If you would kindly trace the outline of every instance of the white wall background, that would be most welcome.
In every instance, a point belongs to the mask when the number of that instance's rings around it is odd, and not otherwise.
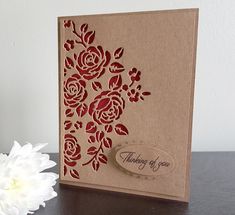
[[[193,129],[193,151],[226,151],[235,150],[235,0],[141,0],[135,1],[129,0],[33,0],[0,0],[0,129],[0,152],[8,152],[14,139],[23,142],[50,142],[45,151],[58,152],[58,98],[57,93],[58,89],[57,82],[57,16],[120,12],[143,11],[165,9],[196,7],[200,8],[199,35],[198,44],[194,122]]]

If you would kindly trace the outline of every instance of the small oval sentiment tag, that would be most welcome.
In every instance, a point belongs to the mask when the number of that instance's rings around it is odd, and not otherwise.
[[[163,175],[168,173],[172,171],[174,167],[174,161],[173,157],[168,154],[168,153],[164,151],[159,149],[152,145],[136,144],[132,144],[123,146],[119,145],[115,150],[115,158],[116,162],[123,170],[128,172],[129,174],[149,177],[151,178],[155,178],[155,176]]]

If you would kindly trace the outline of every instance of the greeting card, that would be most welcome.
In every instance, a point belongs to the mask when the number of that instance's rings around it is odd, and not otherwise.
[[[189,201],[189,182],[191,147],[192,120],[195,62],[198,13],[197,9],[177,10],[148,12],[62,17],[58,18],[59,26],[59,52],[60,142],[60,182],[65,184],[162,198],[183,201]]]

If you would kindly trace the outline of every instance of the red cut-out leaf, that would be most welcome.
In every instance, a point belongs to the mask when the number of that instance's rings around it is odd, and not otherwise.
[[[95,137],[94,136],[90,136],[88,139],[89,144],[90,143],[94,143],[95,141]]]
[[[64,165],[64,177],[67,173],[67,166]]]
[[[111,148],[112,146],[112,140],[109,138],[104,138],[103,141],[104,146],[107,148]]]
[[[67,119],[64,123],[65,127],[65,130],[67,130],[71,128],[72,124],[72,122],[68,120]]]
[[[105,125],[105,131],[109,133],[112,132],[112,125]]]
[[[70,69],[74,67],[74,63],[72,59],[68,57],[66,57],[65,62],[65,67],[68,69]]]
[[[100,82],[92,82],[92,87],[95,91],[99,91],[97,90],[102,89],[102,86]]]
[[[77,114],[79,117],[83,117],[87,112],[88,108],[86,104],[84,103],[83,103],[79,105],[76,110]]]
[[[94,155],[96,152],[96,147],[93,146],[91,147],[87,150],[87,154],[92,155]]]
[[[120,73],[124,71],[125,70],[122,64],[121,64],[117,62],[114,62],[110,65],[109,70],[111,73]]]
[[[79,174],[75,169],[71,169],[73,170],[70,170],[70,174],[73,178],[77,179],[81,178],[79,176]]]
[[[89,44],[90,44],[94,41],[95,35],[95,31],[90,31],[86,33],[84,37],[84,41]]]
[[[121,75],[118,75],[114,76],[110,79],[109,84],[109,89],[116,90],[121,87],[122,83],[122,79]]]
[[[107,162],[107,157],[103,154],[99,154],[99,157],[98,158],[100,162],[106,164]]]
[[[105,99],[101,99],[98,104],[97,106],[97,110],[100,110],[107,106],[107,105],[110,101],[110,99],[108,98],[103,98]]]
[[[114,58],[117,59],[121,58],[123,54],[124,50],[122,47],[118,48],[114,53]]]
[[[128,135],[128,133],[129,133],[127,128],[122,124],[118,124],[115,126],[115,130],[117,134],[122,135]]]
[[[98,170],[100,165],[99,161],[95,160],[92,161],[92,166],[95,171],[97,171]]]
[[[97,141],[101,141],[104,137],[104,132],[103,131],[99,132],[101,131],[97,131],[96,134],[96,139]]]
[[[91,121],[87,123],[86,128],[86,132],[89,133],[95,133],[97,129],[97,128],[94,122]]]
[[[84,23],[86,24],[81,25],[80,30],[82,32],[86,32],[88,28],[88,24]]]
[[[67,72],[67,71],[64,67],[64,78],[66,76]]]
[[[77,130],[81,128],[82,128],[82,122],[78,121],[77,120],[75,124],[74,122],[74,126]]]
[[[74,115],[74,111],[71,109],[67,109],[65,112],[66,117],[72,117]]]
[[[65,159],[64,161],[66,165],[70,166],[71,167],[75,166],[77,163],[74,161],[69,161]]]
[[[143,92],[142,95],[146,96],[151,95],[151,92]]]

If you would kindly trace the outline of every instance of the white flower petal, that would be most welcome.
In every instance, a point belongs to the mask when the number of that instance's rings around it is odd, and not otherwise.
[[[46,146],[47,145],[49,144],[47,143],[39,143],[35,145],[34,144],[33,151],[35,152],[40,150]]]
[[[0,215],[26,215],[33,212],[38,209],[41,205],[45,208],[45,202],[57,196],[57,194],[54,190],[53,187],[56,183],[58,176],[57,174],[48,172],[41,172],[56,165],[55,162],[50,160],[49,155],[38,152],[42,148],[47,144],[37,144],[36,146],[32,146],[32,144],[28,143],[22,147],[18,142],[15,141],[9,156],[0,153]]]
[[[16,141],[14,141],[14,144],[9,154],[9,156],[13,156],[14,154],[19,153],[17,152],[21,149],[21,145]]]

